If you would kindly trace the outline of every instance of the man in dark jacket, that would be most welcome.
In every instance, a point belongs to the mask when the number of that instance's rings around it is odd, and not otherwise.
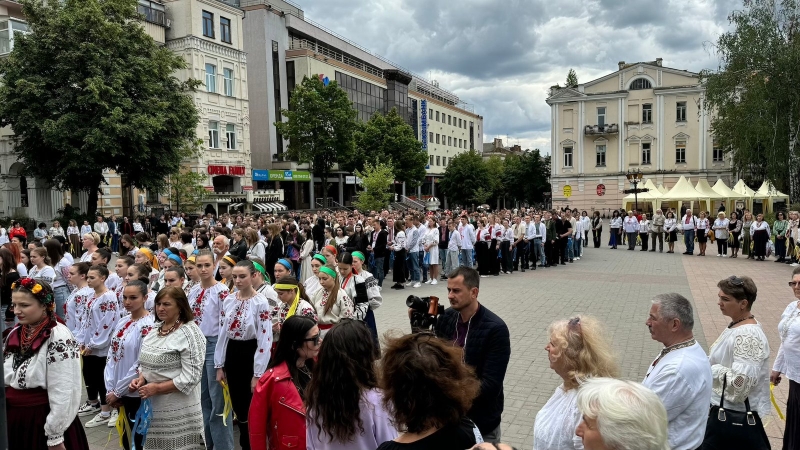
[[[447,254],[450,237],[450,233],[448,229],[446,217],[442,217],[439,223],[439,240],[438,244],[439,252],[439,264],[442,269],[441,278],[443,280],[447,280],[447,274],[444,269],[448,267],[446,259],[447,259]]]
[[[480,277],[477,270],[462,265],[451,273],[448,280],[448,297],[451,307],[446,310],[436,327],[436,335],[463,348],[465,363],[473,367],[480,382],[480,392],[467,415],[477,426],[486,442],[499,443],[501,436],[500,423],[504,405],[503,383],[510,356],[510,342],[509,331],[504,321],[478,302]]]

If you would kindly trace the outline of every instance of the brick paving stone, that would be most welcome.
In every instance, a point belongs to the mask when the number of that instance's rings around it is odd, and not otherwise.
[[[695,336],[706,351],[729,322],[720,314],[716,304],[718,280],[733,274],[752,276],[760,289],[753,311],[769,338],[772,361],[778,349],[777,323],[784,308],[793,298],[791,290],[785,283],[791,278],[792,268],[787,265],[742,259],[717,258],[710,245],[706,257],[680,255],[685,249],[680,241],[672,254],[608,249],[605,245],[599,249],[587,248],[581,261],[563,266],[481,279],[480,301],[506,321],[510,329],[512,353],[504,385],[505,407],[502,422],[503,441],[522,449],[532,447],[534,417],[562,381],[550,368],[544,348],[548,341],[547,328],[551,322],[581,314],[593,315],[603,323],[617,355],[621,378],[641,381],[648,367],[662,346],[652,340],[644,323],[654,294],[676,292],[689,298],[695,306]],[[410,332],[405,303],[407,295],[437,295],[447,305],[446,281],[435,286],[425,285],[417,289],[391,290],[390,274],[383,291],[383,306],[375,311],[379,332],[390,335]],[[117,448],[115,434],[106,448],[110,429],[100,427],[87,430],[91,450]],[[783,425],[776,417],[766,425],[774,449],[780,448]],[[775,389],[779,404],[784,407],[788,392],[787,382]]]

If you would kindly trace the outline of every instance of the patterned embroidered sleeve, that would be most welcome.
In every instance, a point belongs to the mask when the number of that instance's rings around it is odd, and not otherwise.
[[[107,360],[104,370],[104,381],[107,392],[114,392],[116,366],[118,362],[121,345],[121,336],[124,331],[125,324],[128,322],[129,318],[125,317],[120,319],[114,327],[112,333],[111,342],[108,349]]]
[[[67,328],[61,324],[54,328],[46,348],[47,354],[46,380],[50,411],[46,418],[44,428],[48,446],[56,446],[64,441],[63,434],[77,415],[80,404],[81,390],[75,388],[75,380],[81,380],[81,371],[79,349],[79,345]],[[45,351],[44,347],[40,351]]]
[[[149,316],[140,319],[136,325],[137,329],[130,332],[129,337],[126,341],[124,359],[120,363],[128,369],[124,371],[117,371],[121,374],[116,381],[113,391],[117,397],[124,397],[129,391],[130,383],[139,376],[139,371],[138,358],[143,340],[152,329],[154,321],[153,316]]]
[[[310,318],[317,322],[319,321],[315,308],[310,304],[304,300],[301,300],[299,305],[297,314]]]
[[[342,303],[341,316],[342,318],[346,318],[355,319],[355,308],[352,300],[346,294],[339,290],[340,300]],[[363,304],[367,306],[367,303]]]
[[[254,362],[254,377],[260,378],[266,370],[270,359],[273,339],[272,327],[272,323],[270,315],[270,307],[268,301],[264,297],[259,295],[258,302],[253,305],[253,317],[258,345],[255,355]]]
[[[183,325],[179,328],[183,341],[180,349],[181,363],[181,371],[179,375],[173,379],[174,386],[181,392],[188,395],[190,392],[201,380],[204,364],[206,348],[206,341],[204,336],[199,327],[192,323]]]
[[[234,319],[235,309],[232,302],[237,301],[235,295],[231,295],[223,301],[220,310],[220,320],[221,326],[216,345],[214,355],[214,368],[223,368],[225,360],[228,341],[229,339],[228,332],[230,325],[226,316],[226,311],[230,310],[231,320]]]
[[[769,357],[768,350],[768,343],[750,327],[740,327],[741,331],[730,335],[729,339],[733,339],[733,362],[730,368],[717,364],[712,365],[712,373],[715,388],[721,388],[727,374],[726,398],[726,402],[742,403],[748,396],[753,387],[760,381],[760,366],[763,360]]]
[[[373,275],[365,271],[365,281],[367,288],[367,292],[369,300],[369,309],[373,310],[379,308],[382,304],[382,297],[379,290],[377,281]]]
[[[96,300],[97,304],[93,306],[91,312],[93,327],[85,332],[92,332],[91,336],[84,335],[85,346],[91,349],[104,349],[109,346],[114,326],[119,319],[119,315],[116,310],[118,306],[116,297],[113,291],[107,291],[101,297]]]

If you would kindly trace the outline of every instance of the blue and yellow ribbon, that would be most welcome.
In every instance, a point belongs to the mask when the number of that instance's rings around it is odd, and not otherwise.
[[[774,384],[770,384],[770,398],[773,405],[776,410],[778,415],[780,419],[785,421],[785,417],[780,408],[778,404],[774,395],[774,389],[775,385]]]
[[[224,379],[219,382],[222,386],[223,390],[224,406],[223,413],[221,414],[224,426],[227,426],[227,417],[231,414],[232,410],[232,402],[230,394],[229,387],[226,380]]]

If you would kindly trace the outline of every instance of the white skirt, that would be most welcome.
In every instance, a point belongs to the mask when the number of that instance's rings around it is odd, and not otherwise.
[[[429,259],[428,264],[431,265],[438,265],[439,263],[439,250],[438,246],[435,246],[430,249],[428,253],[429,255]]]

